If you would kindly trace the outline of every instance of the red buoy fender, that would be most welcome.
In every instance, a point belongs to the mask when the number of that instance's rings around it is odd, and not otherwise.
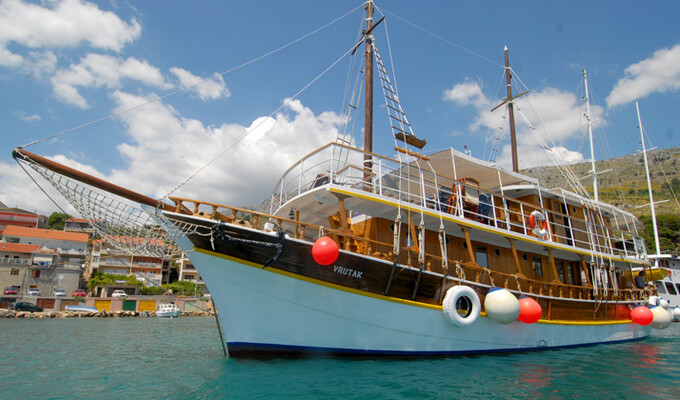
[[[519,300],[520,306],[520,312],[517,320],[528,324],[532,324],[537,322],[541,318],[542,314],[542,309],[539,303],[534,299],[526,296],[522,296]]]
[[[651,310],[645,306],[637,306],[631,310],[631,318],[633,322],[639,325],[644,326],[649,325],[653,320],[654,316]]]
[[[327,236],[322,236],[316,240],[312,248],[312,255],[314,259],[318,264],[325,265],[329,265],[335,262],[339,255],[339,249],[337,243],[332,239]]]

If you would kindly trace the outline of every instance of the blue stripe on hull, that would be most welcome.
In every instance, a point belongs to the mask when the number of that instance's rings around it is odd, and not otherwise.
[[[553,350],[580,347],[589,347],[604,344],[613,344],[640,341],[648,338],[645,336],[628,339],[558,346],[541,346],[517,348],[478,350],[440,351],[423,352],[417,351],[396,351],[362,350],[308,347],[247,343],[228,343],[228,351],[230,356],[236,358],[262,358],[295,357],[341,357],[345,356],[358,357],[412,358],[433,357],[445,357],[465,355],[502,354],[533,351]]]

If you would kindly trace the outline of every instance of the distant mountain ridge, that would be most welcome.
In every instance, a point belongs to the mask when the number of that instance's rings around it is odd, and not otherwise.
[[[649,200],[643,154],[641,152],[633,154],[596,162],[596,169],[598,173],[598,191],[600,200],[631,212],[638,217],[650,215],[649,207],[643,206],[649,204]],[[649,164],[652,187],[657,214],[680,214],[680,206],[675,198],[680,196],[680,147],[668,148],[648,151],[647,155]],[[548,188],[560,187],[573,191],[568,184],[557,167],[551,166],[524,169],[519,172],[539,179],[541,185]],[[569,166],[592,196],[592,190],[591,163],[589,161]]]

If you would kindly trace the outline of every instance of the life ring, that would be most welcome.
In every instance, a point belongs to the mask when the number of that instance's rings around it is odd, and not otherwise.
[[[530,216],[529,223],[529,227],[534,234],[541,239],[545,238],[548,233],[547,219],[540,211],[534,210]],[[540,229],[537,223],[537,220],[542,221],[541,227]]]
[[[471,287],[458,285],[450,288],[447,291],[442,304],[445,317],[453,324],[459,327],[463,327],[473,324],[480,315],[481,307],[480,299],[477,294]]]

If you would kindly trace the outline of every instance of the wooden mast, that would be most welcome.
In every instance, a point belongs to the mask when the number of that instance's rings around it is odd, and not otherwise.
[[[505,61],[505,67],[507,87],[507,99],[509,120],[511,141],[512,155],[512,164],[514,172],[519,172],[518,164],[517,151],[516,133],[515,129],[514,112],[511,82],[511,75],[509,63],[509,55],[507,45],[504,49]]]
[[[507,98],[500,104],[492,109],[491,112],[506,104],[508,108],[509,122],[511,140],[512,160],[513,172],[519,172],[517,153],[517,147],[513,101],[529,92],[526,91],[514,97],[513,98],[512,91],[511,80],[512,76],[509,63],[509,57],[508,48],[506,45],[504,49],[505,63],[505,70],[507,90]]]
[[[372,153],[372,139],[373,117],[373,61],[372,38],[373,4],[372,0],[368,0],[365,7],[367,13],[366,22],[365,39],[366,43],[365,60],[365,115],[364,138],[364,180],[366,187],[370,187],[369,183],[372,176],[372,158],[370,153]]]

